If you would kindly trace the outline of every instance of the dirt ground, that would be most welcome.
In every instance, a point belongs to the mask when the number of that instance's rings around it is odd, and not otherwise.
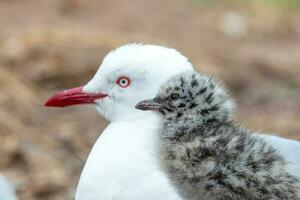
[[[189,58],[196,68],[201,72],[214,75],[225,82],[238,103],[237,118],[242,124],[255,130],[300,140],[300,10],[297,1],[288,1],[296,4],[261,4],[254,0],[249,2],[234,0],[223,1],[213,0],[152,0],[126,0],[101,1],[97,0],[0,0],[0,154],[0,172],[18,185],[18,195],[23,200],[53,200],[72,199],[79,176],[90,149],[102,130],[108,124],[90,107],[82,106],[63,109],[50,109],[43,107],[44,101],[55,91],[84,84],[90,79],[97,69],[106,53],[117,46],[131,42],[138,42],[159,44],[176,48]]]

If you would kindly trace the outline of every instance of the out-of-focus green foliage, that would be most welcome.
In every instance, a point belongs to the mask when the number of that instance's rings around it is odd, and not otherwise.
[[[192,0],[193,2],[198,4],[201,5],[207,5],[207,6],[219,4],[221,5],[224,4],[236,4],[234,5],[243,4],[248,4],[252,5],[261,6],[268,8],[284,9],[288,9],[299,8],[300,6],[300,0]]]
[[[255,3],[258,4],[259,4],[271,7],[280,8],[296,8],[300,6],[300,0],[255,0]]]

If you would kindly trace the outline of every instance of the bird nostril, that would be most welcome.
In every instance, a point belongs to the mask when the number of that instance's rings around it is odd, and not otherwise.
[[[158,103],[161,102],[162,102],[162,98],[160,97],[155,97],[153,100]]]

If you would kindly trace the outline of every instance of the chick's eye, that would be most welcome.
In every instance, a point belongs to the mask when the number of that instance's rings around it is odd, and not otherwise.
[[[116,82],[120,87],[125,88],[129,86],[131,82],[129,78],[127,77],[121,76],[123,77],[118,78]]]
[[[171,94],[170,97],[172,100],[176,100],[179,99],[180,95],[179,97],[179,94]]]

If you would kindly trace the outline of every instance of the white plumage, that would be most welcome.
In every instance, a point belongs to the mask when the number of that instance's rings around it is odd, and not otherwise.
[[[17,200],[17,195],[16,197],[15,190],[16,190],[14,185],[10,182],[2,175],[0,175],[0,200]]]
[[[192,68],[191,64],[180,54],[176,50],[150,45],[128,45],[120,48],[112,52],[106,56],[99,70],[94,77],[82,90],[86,92],[96,92],[101,91],[109,94],[109,97],[98,101],[96,106],[98,111],[111,122],[101,135],[95,144],[89,156],[81,176],[76,195],[76,200],[114,200],[123,200],[142,199],[146,200],[169,199],[175,200],[180,199],[164,174],[160,171],[155,159],[155,155],[153,145],[157,121],[156,117],[150,113],[146,114],[133,108],[137,102],[145,97],[150,97],[157,92],[159,85],[170,76],[181,71]],[[120,76],[128,76],[132,83],[130,88],[126,89],[122,89],[115,85],[115,80]]]

